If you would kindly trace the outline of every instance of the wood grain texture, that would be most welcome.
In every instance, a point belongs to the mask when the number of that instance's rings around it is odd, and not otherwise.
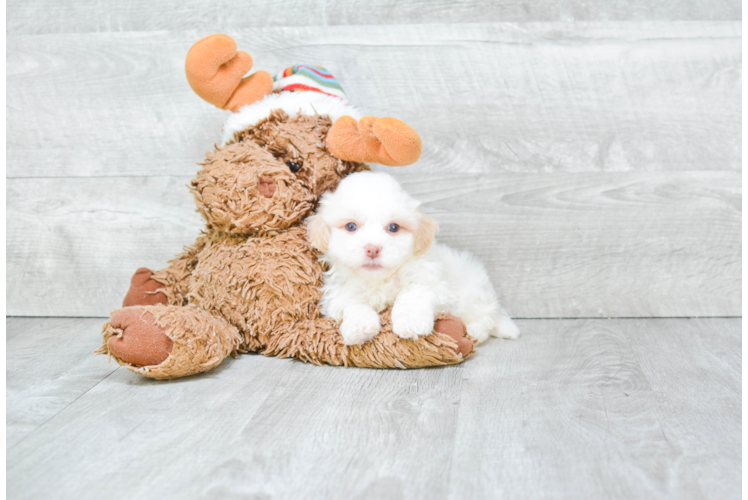
[[[692,471],[696,489],[719,498],[737,497],[743,476],[733,465],[742,459],[742,408],[742,320],[733,320],[727,329],[719,319],[709,319],[700,322],[700,328],[683,328],[679,323],[657,320],[645,325],[657,335],[630,336],[629,343],[657,398],[655,413],[662,426],[662,432],[669,440],[673,449],[682,455],[676,467],[684,471]],[[711,433],[710,428],[719,428],[721,432]]]
[[[743,379],[743,428],[745,429],[748,425],[748,382]],[[743,498],[748,498],[748,484],[743,480]],[[748,476],[748,462],[743,461],[743,477]],[[748,444],[743,440],[743,455],[745,456],[748,452]],[[746,378],[744,374],[743,376],[744,379]]]
[[[517,343],[490,346],[493,356],[489,363],[488,354],[464,365],[460,412],[451,476],[460,477],[473,473],[478,462],[487,473],[474,476],[475,482],[450,484],[450,497],[471,498],[739,498],[741,489],[740,378],[734,368],[715,361],[714,336],[728,343],[733,356],[740,352],[741,320],[658,320],[634,320],[548,321],[520,323],[526,335]]]
[[[740,174],[729,172],[522,174],[496,172],[483,175],[432,174],[427,178],[404,170],[393,170],[406,189],[419,199],[442,227],[438,240],[473,253],[484,263],[504,305],[516,317],[578,317],[725,316],[741,314],[741,217]],[[202,224],[186,186],[190,177],[9,179],[7,183],[7,259],[9,283],[24,283],[8,294],[7,309],[9,315],[53,315],[102,316],[120,305],[134,270],[143,265],[157,270],[198,235]]]
[[[15,326],[21,324],[25,320],[37,320],[41,318],[13,318],[6,316],[6,328],[5,335],[6,343],[16,336],[17,336],[25,331],[23,328],[19,327],[10,328],[11,326]],[[43,325],[43,321],[38,321],[37,323],[40,327]],[[79,318],[69,318],[74,320]],[[17,319],[20,322],[16,322]]]
[[[741,22],[731,22],[622,22],[375,26],[298,27],[229,30],[241,47],[252,53],[256,68],[276,72],[293,63],[312,62],[328,67],[342,83],[350,99],[368,113],[401,118],[417,129],[425,141],[423,158],[409,169],[420,172],[488,172],[497,170],[523,172],[654,171],[741,170]],[[199,31],[16,35],[7,36],[7,177],[27,177],[184,175],[214,145],[226,114],[195,97],[184,77],[184,56],[192,43],[213,31],[203,26]]]
[[[217,28],[222,31],[262,27],[399,24],[555,21],[664,20],[741,20],[742,10],[740,1],[733,0],[706,1],[688,0],[678,2],[637,0],[587,1],[580,0],[505,1],[474,0],[465,2],[413,0],[333,1],[264,0],[249,2],[234,0],[219,0],[206,3],[202,0],[188,0],[153,3],[142,0],[115,2],[100,0],[69,0],[63,3],[50,0],[27,0],[8,2],[6,34],[76,33],[97,32],[145,31]]]
[[[741,481],[741,412],[740,377],[741,319],[649,320],[519,320],[523,335],[518,341],[491,340],[470,361],[458,366],[410,371],[385,371],[320,367],[253,355],[240,356],[203,375],[170,382],[149,381],[122,369],[99,373],[100,381],[66,406],[43,419],[28,418],[29,403],[21,396],[6,406],[8,422],[25,418],[37,424],[7,450],[7,493],[10,498],[371,498],[485,499],[492,498],[740,498]],[[87,337],[95,347],[100,320],[61,320],[43,319],[44,329],[28,328],[36,319],[8,319],[7,326],[13,341],[8,344],[9,380],[22,381],[27,399],[49,390],[49,373],[24,369],[28,351],[36,352],[35,364],[76,365],[78,349],[48,350],[49,332],[56,331],[60,345],[80,345]],[[58,389],[70,390],[70,380],[55,379]],[[90,357],[105,368],[105,357]]]
[[[100,342],[95,333],[101,330],[102,320],[97,318],[6,318],[6,449],[12,448],[103,380],[118,368],[118,364],[107,364],[92,354]]]
[[[167,177],[154,177],[31,179],[8,179],[6,193],[8,202],[6,258],[9,263],[8,282],[15,284],[7,299],[14,303],[7,306],[7,315],[31,316],[105,316],[113,309],[120,307],[134,271],[139,267],[163,268],[185,245],[193,243],[204,226],[187,187],[191,177]],[[134,260],[142,263],[133,267]]]

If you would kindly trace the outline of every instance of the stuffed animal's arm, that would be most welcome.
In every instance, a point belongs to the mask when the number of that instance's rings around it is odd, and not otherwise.
[[[198,263],[198,256],[208,243],[209,240],[207,235],[201,235],[193,245],[186,246],[183,252],[170,261],[170,265],[164,269],[154,272],[152,278],[158,282],[163,286],[163,293],[165,294],[170,305],[186,305],[190,279],[193,271]]]

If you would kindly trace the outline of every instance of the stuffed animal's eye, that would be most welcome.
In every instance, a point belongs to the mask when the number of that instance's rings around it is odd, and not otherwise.
[[[392,233],[395,233],[399,231],[400,227],[399,225],[395,223],[391,223],[388,227],[387,230]]]
[[[356,224],[352,222],[351,222],[345,225],[346,230],[350,232],[355,232],[358,228]]]
[[[298,162],[290,161],[285,162],[293,174],[294,173],[298,172],[301,168],[301,166]]]

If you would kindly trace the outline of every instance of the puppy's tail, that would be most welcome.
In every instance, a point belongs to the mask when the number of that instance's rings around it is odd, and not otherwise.
[[[506,339],[518,339],[520,332],[516,325],[506,313],[486,315],[476,321],[472,321],[466,324],[468,333],[480,344],[487,340],[489,336],[500,337]]]
[[[508,315],[505,314],[498,316],[495,328],[491,331],[491,335],[495,337],[499,337],[513,340],[518,338],[520,334],[520,330]]]

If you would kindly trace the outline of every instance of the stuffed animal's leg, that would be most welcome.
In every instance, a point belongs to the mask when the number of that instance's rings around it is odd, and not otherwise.
[[[379,334],[370,341],[362,345],[346,346],[339,332],[339,322],[326,318],[320,318],[302,323],[294,324],[287,332],[277,331],[271,338],[261,353],[281,357],[296,357],[304,361],[319,364],[380,368],[416,368],[439,365],[456,364],[469,357],[473,350],[473,341],[467,336],[464,323],[458,318],[445,314],[437,314],[433,334],[412,340],[399,338],[392,330],[390,310],[381,314],[380,319],[382,328]]]
[[[109,322],[103,326],[103,345],[96,353],[107,354],[129,370],[147,377],[159,379],[177,378],[213,369],[238,348],[241,338],[237,329],[222,318],[212,315],[204,310],[189,306],[185,307],[161,305],[137,307],[128,307],[113,312]]]

